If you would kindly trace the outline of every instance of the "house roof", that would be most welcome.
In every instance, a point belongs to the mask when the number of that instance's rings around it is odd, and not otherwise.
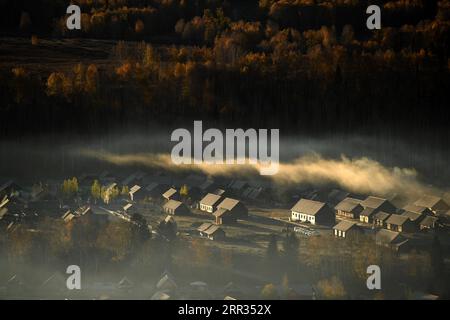
[[[142,189],[141,188],[139,185],[135,185],[130,189],[130,193],[132,194],[138,192],[138,191]]]
[[[212,235],[216,233],[217,232],[224,231],[217,225],[212,225],[203,232],[207,234],[208,235]]]
[[[294,206],[291,210],[291,211],[298,212],[310,215],[316,215],[326,204],[321,202],[310,200],[304,199],[300,199]]]
[[[91,212],[91,208],[88,206],[84,207],[81,207],[79,208],[75,211],[75,215],[81,216],[86,215],[86,214]]]
[[[377,220],[386,221],[384,220],[388,219],[391,214],[381,211],[379,212],[375,214],[374,214],[373,218]]]
[[[240,203],[240,201],[235,199],[229,198],[225,198],[218,206],[218,208],[226,209],[231,211],[232,210]]]
[[[429,208],[433,208],[438,202],[443,201],[441,198],[435,196],[425,195],[414,203],[414,205]]]
[[[421,213],[409,211],[406,211],[402,213],[402,216],[408,217],[413,222],[419,219],[424,215]]]
[[[418,206],[414,204],[408,204],[402,209],[405,211],[413,212],[418,213],[423,213],[423,212],[428,210],[427,207],[419,206]]]
[[[2,208],[6,206],[10,201],[7,197],[4,197],[2,201],[0,203],[0,208]]]
[[[66,222],[68,222],[72,220],[75,216],[69,209],[62,217],[62,219]]]
[[[177,191],[177,190],[173,188],[170,188],[170,189],[163,193],[163,197],[168,198],[169,198],[178,192]]]
[[[360,206],[361,200],[348,197],[343,200],[337,205],[336,205],[335,209],[347,212],[351,212]]]
[[[432,227],[438,222],[439,218],[432,216],[427,216],[421,221],[420,225],[423,226],[428,227]]]
[[[229,213],[230,211],[224,208],[220,208],[216,210],[213,214],[214,216],[219,217],[224,215],[225,214]]]
[[[372,208],[377,209],[387,201],[388,201],[387,199],[371,196],[370,196],[365,199],[365,200],[361,202],[361,205],[366,208]]]
[[[223,189],[217,188],[219,189],[217,189],[212,193],[219,195],[224,195],[226,191]]]
[[[203,224],[199,226],[197,230],[201,232],[203,232],[212,226],[212,223],[203,223]]]
[[[376,211],[376,209],[368,207],[366,207],[360,214],[360,216],[365,216],[369,217],[373,215]]]
[[[168,214],[164,220],[165,223],[169,223],[176,224],[176,222],[174,218],[172,217],[174,216],[169,215]]]
[[[0,220],[8,213],[8,209],[6,208],[0,208]]]
[[[175,210],[181,206],[183,205],[183,203],[179,201],[175,200],[171,199],[173,200],[170,200],[163,206],[165,210],[166,209]]]
[[[328,195],[328,198],[334,199],[338,201],[342,201],[347,198],[350,194],[348,192],[341,190],[337,189],[333,189]]]
[[[409,219],[409,217],[401,215],[396,214],[392,214],[386,221],[386,223],[396,225],[402,225],[408,221]]]
[[[107,188],[105,189],[110,190],[116,187],[117,185],[117,183],[112,183],[108,186],[107,187]]]
[[[354,222],[344,220],[342,221],[341,221],[336,225],[333,227],[333,229],[342,231],[346,232],[352,228],[352,227],[356,226],[356,223]]]
[[[200,205],[201,204],[209,206],[213,206],[217,204],[221,199],[222,197],[219,195],[214,194],[210,193],[209,193],[200,201]]]
[[[129,203],[127,204],[123,207],[123,210],[126,211],[133,207],[133,204]]]
[[[400,234],[401,233],[392,231],[390,230],[382,229],[378,231],[376,235],[376,242],[379,243],[390,244],[396,240],[400,235]]]

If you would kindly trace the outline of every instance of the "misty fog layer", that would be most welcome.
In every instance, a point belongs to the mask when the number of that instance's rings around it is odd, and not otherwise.
[[[449,154],[445,147],[437,146],[426,139],[413,141],[390,136],[336,135],[328,137],[315,138],[304,136],[286,136],[280,135],[280,169],[277,175],[267,178],[282,186],[306,184],[316,186],[330,184],[352,192],[370,193],[378,195],[399,194],[410,197],[425,193],[434,193],[442,195],[448,192],[450,173],[448,169]],[[169,156],[174,143],[170,141],[171,129],[159,129],[150,132],[142,133],[119,133],[94,137],[41,137],[4,141],[0,143],[1,164],[0,173],[4,180],[13,179],[26,183],[46,179],[56,179],[107,170],[125,174],[133,170],[196,171],[200,171],[208,175],[223,175],[252,178],[260,178],[257,166],[227,165],[218,165],[174,166]]]

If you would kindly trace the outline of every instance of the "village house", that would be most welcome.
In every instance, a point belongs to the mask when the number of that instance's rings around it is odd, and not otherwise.
[[[335,223],[335,214],[331,208],[330,208],[324,203],[316,201],[304,199],[300,199],[294,206],[291,210],[291,221],[295,221],[308,222],[314,225],[331,225]]]
[[[433,196],[425,195],[414,203],[414,205],[427,208],[431,210],[432,212],[436,214],[439,212],[446,211],[450,209],[450,206],[441,198]]]
[[[386,220],[392,215],[383,211],[379,211],[373,215],[373,222],[374,226],[384,228],[386,227]]]
[[[145,190],[138,185],[134,185],[130,190],[129,192],[130,200],[135,202],[144,200],[145,198]]]
[[[431,230],[436,228],[439,222],[439,218],[434,216],[426,216],[419,224],[420,231],[421,230]]]
[[[221,228],[217,225],[215,225],[211,223],[203,223],[197,230],[199,231],[200,235],[200,236],[205,237],[211,240],[223,240],[225,237],[225,233],[222,228]]]
[[[179,201],[175,200],[169,200],[168,202],[164,204],[163,209],[164,212],[171,215],[189,215],[190,211],[187,206],[183,203]]]
[[[430,215],[434,213],[429,209],[425,207],[419,206],[412,204],[407,204],[403,209],[404,212],[413,212],[422,214],[426,215]]]
[[[227,193],[224,189],[219,188],[215,189],[212,193],[224,197],[228,194]]]
[[[163,193],[162,197],[166,200],[168,201],[171,200],[179,200],[180,198],[180,196],[177,190],[173,188],[171,188],[169,189]]]
[[[216,224],[227,224],[236,222],[238,218],[239,219],[248,216],[248,210],[244,204],[240,201],[235,199],[230,198],[226,198],[217,206],[217,210],[213,213],[216,220]]]
[[[136,208],[133,204],[129,203],[125,204],[127,205],[124,205],[122,209],[124,213],[129,214],[127,215],[132,215],[136,213],[137,213]]]
[[[212,213],[217,210],[217,205],[219,204],[222,199],[223,198],[219,195],[209,193],[200,201],[199,208],[202,211]]]
[[[427,215],[422,213],[421,213],[409,211],[404,211],[401,215],[409,218],[412,223],[414,224],[417,229],[420,223]]]
[[[343,220],[333,227],[334,236],[340,238],[356,238],[360,233],[361,235],[362,231],[358,225],[354,222],[348,221]]]
[[[386,228],[389,230],[399,232],[412,232],[416,231],[416,228],[413,222],[406,216],[396,214],[392,214],[386,221]]]
[[[64,213],[64,215],[60,218],[64,219],[62,220],[67,223],[73,220],[76,216],[77,215],[73,214],[71,210],[69,210]]]
[[[343,200],[335,207],[336,213],[339,216],[345,217],[353,219],[359,219],[359,215],[364,209],[361,205],[361,200],[360,200],[353,198],[348,197]]]
[[[361,206],[365,208],[360,214],[360,221],[366,223],[373,223],[373,215],[380,211],[383,211],[389,213],[396,213],[396,207],[390,203],[391,202],[386,199],[372,196],[368,196],[365,200],[361,202]]]
[[[375,239],[376,244],[390,249],[396,252],[402,252],[408,250],[409,240],[404,237],[398,232],[393,231],[384,229],[380,229],[376,234]]]

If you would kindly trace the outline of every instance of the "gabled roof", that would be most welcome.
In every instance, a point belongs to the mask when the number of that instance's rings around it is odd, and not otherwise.
[[[396,214],[392,214],[386,221],[386,223],[396,225],[402,225],[408,221],[409,219],[409,217],[401,215]]]
[[[69,209],[62,217],[62,219],[66,222],[68,222],[72,220],[75,216]]]
[[[334,199],[338,201],[342,201],[347,198],[350,194],[347,192],[342,190],[336,189],[334,189],[328,194],[328,198]]]
[[[207,234],[208,235],[212,235],[216,233],[217,232],[223,231],[222,230],[218,225],[211,225],[211,226],[203,232]]]
[[[423,215],[424,214],[410,211],[406,211],[402,213],[402,216],[408,217],[413,222],[421,218]]]
[[[173,200],[169,200],[163,207],[164,209],[175,210],[181,206],[183,205],[183,203],[179,201],[175,200],[171,199]]]
[[[422,226],[429,227],[433,227],[439,220],[439,218],[437,217],[431,216],[427,216],[421,221],[420,225]]]
[[[399,232],[395,232],[390,230],[382,229],[378,231],[376,235],[376,241],[377,243],[390,244],[394,242],[398,237],[399,239],[400,234]]]
[[[414,205],[428,208],[432,208],[440,202],[442,202],[441,201],[445,203],[441,198],[435,196],[425,195],[414,203]]]
[[[389,218],[391,214],[381,211],[379,212],[375,214],[374,213],[373,219],[378,220],[384,221]]]
[[[230,210],[230,211],[234,209],[240,202],[240,201],[235,199],[229,198],[225,198],[218,206],[218,208]]]
[[[354,212],[352,211],[359,207],[363,207],[360,205],[361,201],[361,200],[353,198],[348,197],[343,200],[337,205],[336,205],[335,209],[347,212]]]
[[[226,191],[223,189],[217,188],[219,189],[217,189],[212,193],[219,195],[224,195]]]
[[[123,210],[126,211],[133,207],[133,204],[129,203],[127,204],[123,207]]]
[[[200,205],[201,204],[208,206],[213,206],[217,204],[221,199],[222,197],[219,195],[214,194],[210,193],[209,193],[200,201]]]
[[[344,220],[342,221],[341,221],[336,225],[333,227],[333,229],[342,231],[346,232],[352,228],[352,227],[356,226],[356,223],[354,222]]]
[[[371,208],[376,209],[383,205],[384,203],[388,201],[387,199],[371,196],[370,196],[365,199],[365,200],[361,202],[361,205],[366,208]]]
[[[168,214],[164,220],[165,223],[171,223],[176,225],[176,222],[174,218],[172,217],[174,216],[169,215]]]
[[[422,213],[429,210],[426,208],[428,207],[418,206],[414,204],[407,204],[403,209],[403,210],[411,212],[420,213]]]
[[[376,209],[368,207],[366,207],[360,214],[360,216],[365,216],[369,217],[373,215],[376,211]]]
[[[320,210],[326,206],[326,204],[321,202],[310,200],[304,199],[300,199],[294,206],[291,210],[291,211],[311,215],[316,215]]]
[[[84,207],[82,207],[78,208],[75,212],[75,215],[80,216],[87,215],[85,214],[91,213],[91,208],[88,206]]]
[[[130,190],[130,194],[133,194],[141,190],[141,187],[138,185],[134,185]]]
[[[212,226],[212,223],[203,223],[197,230],[201,232],[203,232]]]
[[[213,214],[215,217],[219,217],[224,215],[230,212],[229,210],[222,208],[220,208],[216,210]]]
[[[3,200],[0,201],[0,209],[6,206],[10,201],[8,198],[8,197],[5,196],[3,199]]]
[[[177,190],[173,188],[168,189],[165,193],[164,191],[163,196],[165,198],[169,198],[178,192],[177,191]]]

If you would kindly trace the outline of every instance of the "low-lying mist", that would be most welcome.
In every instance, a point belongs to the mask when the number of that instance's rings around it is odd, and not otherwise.
[[[385,196],[397,194],[410,198],[426,193],[448,197],[450,173],[448,169],[449,155],[447,148],[427,139],[413,141],[390,136],[336,135],[316,138],[304,136],[284,136],[280,134],[280,167],[277,175],[265,177],[281,187],[300,186],[304,184],[316,186],[336,186],[351,192],[371,194]],[[1,142],[0,174],[3,180],[12,179],[28,182],[49,178],[56,179],[79,175],[83,173],[99,173],[104,170],[126,174],[136,170],[145,170],[178,172],[198,171],[210,175],[260,179],[257,165],[211,165],[205,164],[176,166],[171,162],[170,153],[175,143],[170,142],[171,130],[158,130],[150,132],[114,134],[88,138],[60,137],[47,137]]]

